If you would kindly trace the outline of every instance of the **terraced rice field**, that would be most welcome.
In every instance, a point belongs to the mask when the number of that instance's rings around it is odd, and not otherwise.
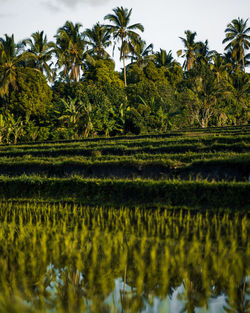
[[[43,313],[58,312],[63,313],[84,312],[93,312],[97,313],[110,312],[118,313],[123,312],[155,312],[175,313],[186,312],[249,312],[249,253],[250,249],[248,240],[249,224],[246,213],[207,212],[203,213],[185,210],[126,208],[95,208],[72,204],[30,202],[26,203],[0,202],[0,313]]]
[[[233,207],[246,208],[250,204],[248,195],[250,188],[248,183],[250,172],[250,126],[229,128],[216,128],[208,130],[197,130],[178,132],[172,132],[161,135],[108,138],[98,138],[76,141],[41,143],[33,143],[0,147],[0,198],[5,199],[15,199],[19,198],[28,199],[77,200],[89,204],[105,203],[114,205],[118,204],[169,205],[173,206],[186,205],[197,207]]]
[[[249,214],[250,202],[250,126],[241,127],[173,132],[162,135],[89,139],[80,141],[33,143],[18,145],[0,146],[0,313],[162,313],[250,312],[249,278],[250,274]]]

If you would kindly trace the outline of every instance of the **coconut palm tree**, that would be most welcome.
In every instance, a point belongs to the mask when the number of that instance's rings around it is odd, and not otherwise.
[[[113,14],[109,14],[104,17],[105,20],[109,20],[112,24],[107,26],[109,30],[113,35],[114,41],[121,41],[120,52],[120,58],[123,62],[124,74],[124,83],[127,87],[126,76],[126,72],[125,59],[130,51],[134,49],[132,45],[131,40],[136,40],[139,36],[136,30],[144,31],[144,28],[142,24],[138,23],[131,25],[129,25],[132,9],[128,10],[129,9],[121,7],[113,8]]]
[[[0,37],[0,97],[9,97],[11,90],[18,89],[17,80],[18,73],[22,74],[18,69],[23,66],[28,59],[32,59],[34,57],[30,53],[26,52],[21,53],[21,46],[16,44],[14,40],[14,35],[9,36],[5,33],[5,39]]]
[[[58,29],[56,37],[56,46],[55,51],[58,59],[57,64],[58,67],[64,67],[64,68],[61,74],[64,77],[69,80],[78,81],[80,78],[80,71],[83,66],[83,62],[85,46],[86,45],[82,35],[81,35],[79,30],[83,26],[77,22],[74,26],[73,22],[67,21],[64,26]]]
[[[166,50],[162,49],[161,48],[159,52],[158,50],[155,54],[155,62],[157,67],[162,67],[162,66],[167,68],[172,66],[175,63],[177,63],[174,59],[172,55],[172,51],[170,50],[168,53]]]
[[[197,61],[198,63],[209,64],[211,62],[213,55],[217,54],[218,53],[214,50],[209,50],[208,41],[207,39],[205,42],[200,41],[200,42],[197,43]]]
[[[92,29],[87,28],[84,33],[86,42],[86,44],[90,46],[90,48],[88,52],[91,56],[95,56],[95,55],[101,58],[109,58],[109,54],[106,52],[105,48],[109,47],[112,43],[110,39],[111,35],[109,31],[105,25],[101,25],[98,21],[92,28]]]
[[[250,45],[250,27],[247,27],[247,25],[248,19],[244,21],[244,20],[240,18],[232,20],[230,24],[228,24],[226,29],[225,30],[226,36],[224,40],[222,42],[227,44],[227,45],[224,50],[231,50],[232,52],[232,57],[236,62],[237,67],[242,67],[243,71],[245,71],[245,51],[249,49]]]
[[[177,51],[177,55],[185,58],[184,64],[183,65],[184,69],[188,71],[193,68],[196,58],[198,49],[199,47],[199,43],[194,41],[197,34],[196,32],[191,32],[190,30],[186,30],[185,32],[186,38],[179,37],[182,41],[186,49]]]
[[[47,41],[47,37],[48,36],[44,35],[44,31],[38,32],[40,31],[33,33],[30,38],[23,40],[22,44],[23,42],[24,47],[28,46],[29,47],[28,51],[34,56],[34,58],[30,65],[30,66],[38,69],[43,73],[45,72],[50,82],[53,78],[53,72],[51,68],[52,61],[49,65],[48,62],[51,60],[53,51],[55,49],[55,45],[54,43],[50,41],[50,42]]]
[[[221,54],[217,53],[212,56],[212,61],[210,65],[209,66],[211,70],[215,73],[217,78],[217,82],[220,83],[223,78],[228,79],[229,74],[232,69],[232,64],[228,62],[227,61]]]
[[[132,54],[127,57],[130,58],[132,63],[137,63],[139,67],[142,67],[148,63],[148,61],[154,59],[153,50],[153,44],[147,45],[146,42],[139,37],[134,40],[131,41],[133,49],[132,49],[131,53]]]

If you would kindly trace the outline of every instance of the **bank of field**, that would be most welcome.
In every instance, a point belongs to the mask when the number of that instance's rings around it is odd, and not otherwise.
[[[170,132],[162,135],[134,136],[107,138],[94,138],[78,141],[71,141],[36,143],[30,143],[19,145],[0,146],[0,199],[27,199],[72,200],[79,201],[83,203],[97,205],[101,203],[131,205],[135,204],[150,205],[171,205],[176,206],[183,205],[197,207],[219,207],[242,208],[250,207],[248,195],[250,191],[249,177],[250,173],[250,126],[242,127],[218,128],[202,130],[188,130],[180,132]]]

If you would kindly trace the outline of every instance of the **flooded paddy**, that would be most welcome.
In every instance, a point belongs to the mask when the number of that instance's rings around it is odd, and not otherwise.
[[[250,247],[248,239],[249,227],[247,213],[220,211],[201,211],[153,208],[149,209],[135,208],[114,208],[86,207],[71,203],[6,202],[2,201],[0,208],[0,312],[68,312],[175,312],[249,312],[249,301]]]

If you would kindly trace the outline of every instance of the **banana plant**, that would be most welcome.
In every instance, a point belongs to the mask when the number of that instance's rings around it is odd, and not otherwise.
[[[70,96],[69,99],[67,101],[63,99],[61,99],[61,101],[64,107],[64,114],[58,119],[63,121],[69,126],[76,126],[80,118],[81,114],[82,106],[83,108],[82,103],[79,103],[77,104],[78,99],[76,98],[72,99]],[[56,111],[56,113],[60,113],[58,112]]]
[[[6,121],[7,128],[6,141],[7,143],[11,143],[10,137],[12,134],[13,140],[13,144],[16,144],[18,139],[23,133],[24,127],[23,122],[21,117],[19,117],[16,120],[13,114],[8,114],[7,117],[7,123]]]
[[[6,130],[6,124],[3,114],[0,114],[0,143],[2,143]]]

